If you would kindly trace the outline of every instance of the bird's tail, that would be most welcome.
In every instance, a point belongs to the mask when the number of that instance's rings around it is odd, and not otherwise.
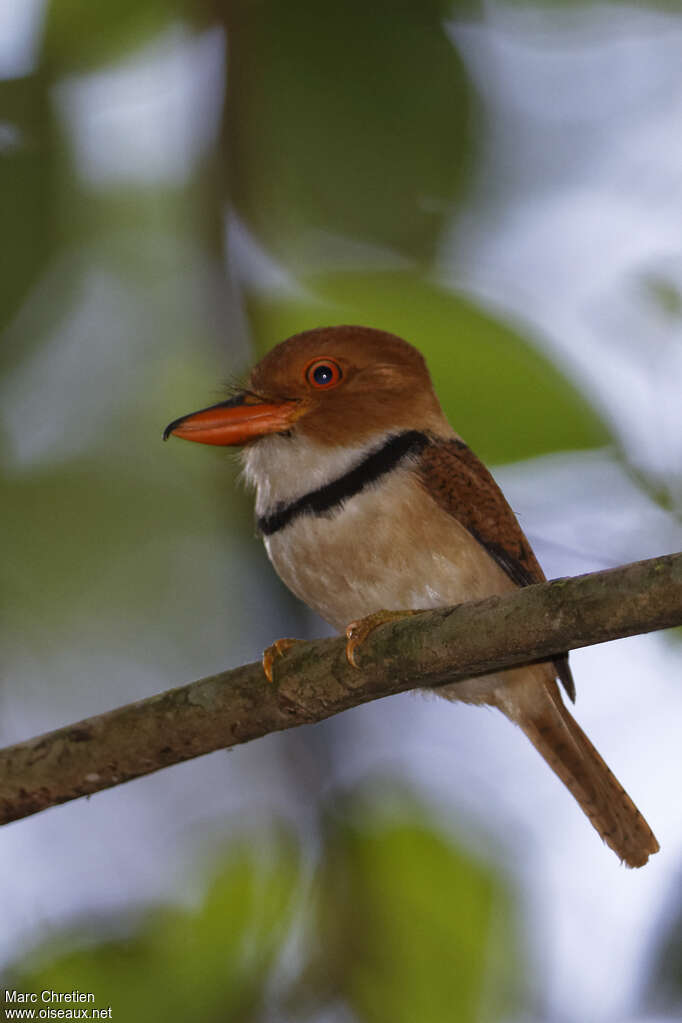
[[[642,867],[651,855],[659,851],[659,844],[646,821],[592,744],[564,705],[554,681],[542,687],[536,685],[517,692],[513,703],[503,699],[497,705],[519,725],[544,759],[569,790],[604,841],[629,867]]]

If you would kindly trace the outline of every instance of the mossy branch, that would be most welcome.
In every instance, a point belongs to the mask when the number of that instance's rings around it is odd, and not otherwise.
[[[276,662],[274,683],[268,683],[259,662],[220,673],[0,750],[0,823],[6,823],[194,757],[255,739],[271,732],[321,720],[365,702],[416,687],[431,687],[562,653],[567,650],[682,624],[682,557],[681,553],[635,563],[607,571],[533,585],[506,596],[435,610],[378,626],[359,650],[360,670],[352,668],[346,660],[344,638],[325,639],[297,645]]]

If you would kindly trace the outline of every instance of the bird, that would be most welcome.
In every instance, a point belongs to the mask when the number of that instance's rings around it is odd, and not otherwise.
[[[491,473],[450,425],[437,398],[424,357],[417,348],[396,335],[371,327],[341,325],[309,329],[275,345],[252,369],[245,386],[225,400],[171,421],[163,434],[210,445],[240,446],[245,478],[254,489],[257,525],[273,567],[291,591],[337,630],[346,633],[348,660],[357,666],[356,649],[376,625],[393,617],[508,593],[546,578],[526,536]],[[450,700],[497,708],[524,733],[572,795],[605,843],[630,867],[641,867],[660,847],[650,827],[564,704],[559,685],[574,702],[575,688],[566,653],[552,660],[508,669],[438,688],[438,693]],[[293,641],[280,639],[265,652],[263,664],[271,679],[273,663]]]

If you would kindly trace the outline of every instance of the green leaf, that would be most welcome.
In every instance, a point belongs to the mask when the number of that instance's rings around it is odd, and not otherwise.
[[[123,376],[125,399],[107,406],[103,419],[82,427],[86,437],[91,433],[89,449],[40,463],[14,474],[3,495],[6,553],[0,564],[0,588],[12,598],[5,603],[5,624],[15,635],[31,630],[34,644],[52,644],[70,622],[85,630],[84,647],[91,629],[102,642],[101,623],[106,622],[106,647],[121,642],[131,621],[162,636],[170,621],[194,622],[184,641],[203,643],[197,607],[205,599],[205,608],[213,607],[216,628],[225,629],[226,640],[250,612],[237,600],[227,622],[220,625],[224,602],[231,599],[224,585],[226,565],[214,552],[228,556],[225,544],[232,536],[252,536],[252,502],[237,484],[238,460],[224,449],[162,441],[162,429],[170,419],[203,401],[217,400],[214,366],[199,359],[166,354],[162,364],[146,361],[142,350],[135,382]],[[104,378],[91,382],[92,393],[106,398]],[[42,414],[38,403],[27,409],[26,416]]]
[[[40,949],[31,957],[36,966],[12,970],[2,986],[29,992],[47,990],[93,992],[97,1009],[112,1007],[112,1018],[132,1023],[162,1023],[191,1020],[208,1023],[246,1023],[260,1019],[270,973],[290,924],[299,872],[298,855],[292,838],[283,834],[235,843],[196,910],[168,909],[152,911],[128,937],[107,940],[87,928],[57,936],[52,945]]]
[[[227,126],[231,189],[235,204],[255,232],[286,261],[294,264],[316,244],[316,232],[329,232],[399,249],[415,258],[428,258],[468,179],[472,151],[473,91],[461,61],[446,33],[441,0],[371,4],[361,0],[322,5],[311,0],[265,0],[259,3],[243,0],[230,5],[227,22],[230,50]]]
[[[249,305],[257,343],[261,353],[290,334],[322,325],[356,323],[388,330],[415,344],[426,357],[438,395],[453,426],[485,461],[498,464],[556,451],[591,448],[609,443],[606,426],[579,392],[541,352],[539,344],[532,344],[512,327],[479,308],[470,299],[447,290],[410,271],[325,274],[301,281],[307,292],[306,298],[253,296]]]
[[[188,12],[191,6],[182,0],[96,0],[55,0],[49,6],[44,43],[44,54],[51,67],[59,73],[88,70],[123,57],[140,46]]]
[[[323,857],[316,884],[317,927],[308,975],[309,988],[315,983],[331,997],[344,998],[362,1023],[441,1023],[452,1020],[462,1023],[495,1019],[502,1006],[509,1014],[517,995],[511,902],[500,879],[445,837],[417,805],[393,792],[381,791],[377,800],[349,799],[343,815],[329,818]]]
[[[51,146],[53,125],[48,96],[49,84],[44,75],[37,74],[0,82],[0,128],[9,134],[9,142],[5,145],[0,144],[0,218],[4,258],[0,286],[0,331],[8,324],[38,276],[43,270],[53,250],[53,222],[52,189],[54,185],[54,152]]]

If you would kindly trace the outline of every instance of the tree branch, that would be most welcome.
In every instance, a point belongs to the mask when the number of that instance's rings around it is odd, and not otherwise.
[[[432,687],[530,661],[548,658],[570,649],[682,624],[682,557],[681,553],[635,563],[608,571],[534,585],[505,596],[433,611],[384,624],[373,631],[358,652],[362,670],[348,666],[343,638],[325,639],[295,646],[276,663],[274,684],[267,682],[260,663],[249,664],[186,685],[0,750],[0,823],[7,823],[66,801],[104,789],[199,755],[257,738],[271,732],[321,720],[361,703],[419,686]]]

